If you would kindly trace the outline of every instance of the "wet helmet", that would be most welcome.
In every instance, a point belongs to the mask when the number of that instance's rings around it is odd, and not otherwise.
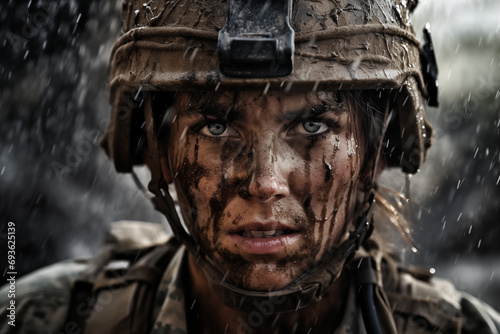
[[[182,226],[161,176],[153,126],[153,110],[149,96],[157,91],[274,90],[378,90],[391,96],[392,115],[386,135],[385,155],[388,166],[398,166],[408,173],[415,173],[425,159],[426,150],[430,147],[432,130],[425,118],[425,101],[432,105],[437,105],[437,71],[429,34],[425,33],[426,43],[423,47],[416,36],[410,20],[410,14],[416,6],[417,0],[349,0],[323,1],[285,0],[169,1],[151,0],[147,1],[125,0],[123,4],[123,34],[113,46],[110,64],[111,123],[101,143],[119,172],[131,172],[133,165],[144,164],[143,149],[147,145],[152,175],[149,188],[155,195],[154,203],[167,217],[174,233],[191,251],[200,256],[202,265],[215,290],[219,290],[228,305],[250,311],[252,300],[286,297],[278,311],[295,310],[299,300],[304,307],[311,301],[318,300],[339,271],[346,257],[359,245],[367,231],[369,208],[359,219],[348,243],[333,252],[300,281],[285,289],[270,294],[243,290],[224,281],[192,237]]]

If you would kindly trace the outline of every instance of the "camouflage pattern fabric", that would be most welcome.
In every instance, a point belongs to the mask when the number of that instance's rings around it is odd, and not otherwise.
[[[8,286],[6,285],[0,289],[0,333],[25,333],[34,334],[71,333],[64,325],[71,295],[71,290],[74,280],[82,274],[86,267],[86,261],[65,261],[42,269],[35,272],[16,281],[15,306],[15,327],[8,324],[10,320],[8,316],[10,312],[7,308],[10,302],[8,295]]]
[[[407,274],[402,274],[387,293],[392,306],[386,314],[379,314],[381,320],[390,318],[397,326],[397,333],[455,333],[460,334],[485,333],[500,334],[500,315],[488,306],[470,295],[457,292],[449,282],[437,279],[425,283]],[[78,330],[65,322],[68,309],[73,281],[81,275],[86,267],[86,261],[71,261],[60,263],[30,274],[16,282],[16,316],[15,327],[8,325],[7,321],[8,310],[7,287],[0,288],[0,333],[54,333],[77,334]],[[173,258],[164,274],[157,292],[154,326],[151,334],[187,334],[185,295],[185,271],[187,250],[182,246]],[[351,284],[343,320],[334,334],[366,334],[361,312],[357,302],[355,285]]]
[[[172,260],[165,273],[159,286],[156,301],[156,305],[159,311],[155,321],[153,329],[151,334],[187,334],[187,326],[185,310],[185,292],[184,282],[186,281],[182,276],[182,267],[187,252],[184,247],[181,247]]]

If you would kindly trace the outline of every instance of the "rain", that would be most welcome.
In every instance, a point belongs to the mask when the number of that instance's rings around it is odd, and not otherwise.
[[[109,223],[118,220],[140,220],[164,223],[164,218],[157,213],[129,175],[117,174],[99,146],[99,139],[107,127],[110,108],[108,102],[108,59],[113,43],[121,33],[120,2],[69,0],[7,0],[0,3],[0,104],[2,108],[0,115],[0,268],[7,268],[4,242],[8,221],[16,224],[17,276],[63,259],[87,257],[98,251]],[[428,108],[427,115],[434,128],[434,145],[419,173],[408,181],[401,172],[393,170],[384,174],[381,183],[405,194],[410,200],[414,246],[402,246],[405,260],[434,268],[437,275],[452,280],[458,288],[472,293],[500,310],[500,195],[500,20],[500,2],[496,0],[421,0],[412,19],[419,34],[426,23],[430,23],[439,69],[440,108]],[[147,179],[144,169],[137,169],[140,179]],[[190,55],[196,62],[196,52]]]

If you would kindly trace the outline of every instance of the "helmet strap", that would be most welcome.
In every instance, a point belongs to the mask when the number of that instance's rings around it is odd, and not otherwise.
[[[151,172],[151,179],[148,185],[148,190],[154,194],[152,201],[156,209],[165,215],[175,237],[179,240],[183,242],[190,251],[194,251],[196,247],[192,236],[187,233],[183,226],[175,208],[174,202],[168,190],[168,186],[165,181],[161,169],[161,165],[160,152],[155,135],[152,102],[152,95],[147,93],[144,104],[145,121],[146,125],[148,156],[149,167]]]

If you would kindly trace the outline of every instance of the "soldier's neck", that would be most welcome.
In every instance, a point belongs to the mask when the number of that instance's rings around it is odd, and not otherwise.
[[[189,333],[260,333],[264,334],[293,333],[333,333],[342,320],[348,289],[348,280],[343,273],[331,288],[327,296],[317,303],[303,310],[277,315],[264,314],[258,311],[248,313],[237,311],[226,306],[223,302],[211,289],[203,273],[189,253],[189,264],[190,286],[186,286],[186,290],[191,292],[187,295],[186,305],[187,323]]]

